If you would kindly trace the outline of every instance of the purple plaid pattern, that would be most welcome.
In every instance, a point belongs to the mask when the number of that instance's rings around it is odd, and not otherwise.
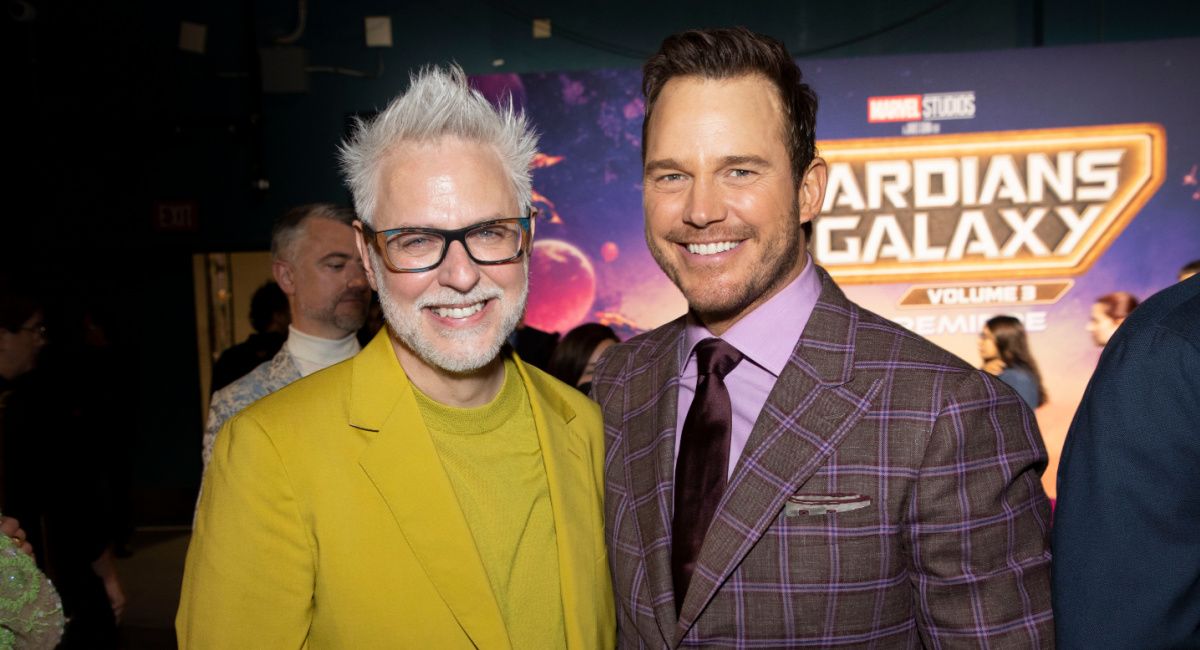
[[[682,363],[684,330],[682,318],[610,350],[594,377],[593,395],[603,407],[606,435],[606,531],[617,609],[620,648],[708,647],[771,648],[826,646],[1040,648],[1054,646],[1049,580],[1049,505],[1038,480],[1047,458],[1033,415],[1011,389],[929,342],[849,302],[822,269],[822,293],[805,330],[756,423],[708,533],[678,621],[674,609],[670,567],[673,452],[678,375]],[[839,513],[789,515],[784,504],[793,495],[825,495],[848,492],[869,497],[871,505]]]

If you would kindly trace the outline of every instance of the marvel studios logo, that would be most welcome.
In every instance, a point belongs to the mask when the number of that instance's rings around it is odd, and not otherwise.
[[[874,96],[868,98],[868,123],[935,121],[957,119],[972,119],[975,115],[975,94],[972,90],[959,92],[933,93],[889,96]]]

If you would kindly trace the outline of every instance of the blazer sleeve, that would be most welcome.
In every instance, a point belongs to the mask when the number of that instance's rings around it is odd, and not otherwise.
[[[302,648],[311,622],[314,588],[314,556],[282,458],[268,433],[251,417],[245,414],[234,417],[217,437],[213,457],[203,484],[199,508],[187,556],[176,626],[179,648]]]
[[[217,435],[229,417],[229,411],[228,401],[223,394],[218,391],[211,398],[202,441],[202,467],[206,469],[211,459]]]
[[[979,371],[964,373],[937,414],[909,507],[904,533],[911,556],[911,578],[919,630],[926,647],[997,647],[1054,648],[1050,587],[1049,504],[1039,481],[1048,459],[1034,417],[1013,391]]]
[[[1058,476],[1058,507],[1055,524],[1054,600],[1061,648],[1200,647],[1200,387],[1200,349],[1177,334],[1162,328],[1149,328],[1132,337],[1121,331],[1110,341],[1069,430]]]

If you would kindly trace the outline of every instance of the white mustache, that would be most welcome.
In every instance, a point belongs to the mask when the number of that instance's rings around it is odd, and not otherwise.
[[[477,286],[465,294],[451,289],[443,288],[421,296],[415,302],[415,307],[419,309],[438,306],[454,306],[470,305],[492,299],[499,299],[503,297],[503,291],[498,287],[485,287]]]

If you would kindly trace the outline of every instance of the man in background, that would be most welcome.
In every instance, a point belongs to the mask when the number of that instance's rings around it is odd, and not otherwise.
[[[275,356],[213,395],[204,434],[202,456],[207,468],[217,434],[227,420],[250,404],[298,379],[354,356],[361,348],[355,334],[364,323],[370,301],[370,293],[361,258],[355,244],[353,227],[354,215],[350,209],[319,203],[296,207],[286,212],[275,224],[272,235],[273,276],[288,300],[291,318],[286,342]]]
[[[1058,498],[1054,527],[1054,606],[1059,647],[1069,649],[1112,648],[1200,648],[1200,381],[1200,277],[1191,277],[1152,296],[1133,311],[1106,345],[1066,437],[1057,479]]]
[[[806,252],[805,225],[821,210],[828,172],[814,148],[816,100],[782,43],[740,28],[687,32],[670,37],[644,67],[644,204],[647,243],[657,263],[686,297],[690,311],[677,320],[610,349],[596,370],[592,393],[602,406],[607,438],[605,519],[622,648],[835,646],[1053,648],[1049,582],[1049,505],[1039,481],[1047,459],[1033,415],[1010,388],[922,338],[851,302]]]

